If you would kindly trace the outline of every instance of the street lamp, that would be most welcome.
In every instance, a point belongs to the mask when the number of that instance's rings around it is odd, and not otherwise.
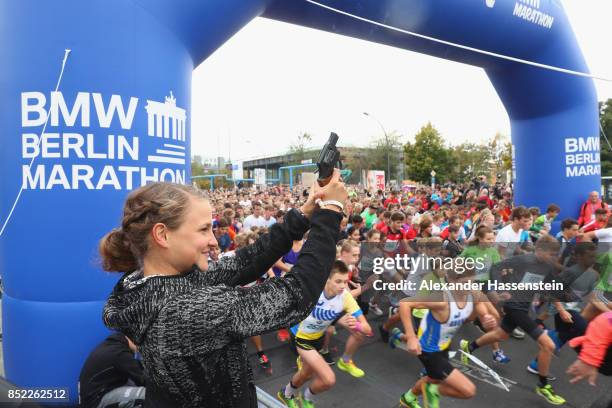
[[[387,162],[387,174],[389,178],[389,180],[387,180],[387,184],[391,178],[390,168],[389,149],[390,151],[389,145],[389,141],[388,134],[385,129],[381,122],[374,116],[367,112],[363,112],[363,115],[367,116],[371,118],[377,122],[381,128],[385,137]]]

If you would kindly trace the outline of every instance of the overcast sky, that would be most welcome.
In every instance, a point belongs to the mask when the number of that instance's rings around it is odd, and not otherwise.
[[[408,141],[428,120],[453,144],[486,139],[498,132],[510,135],[509,117],[482,69],[413,52],[257,17],[213,54],[194,71],[192,87],[192,154],[206,157],[231,156],[232,160],[251,158],[285,151],[298,134],[307,132],[313,135],[313,145],[322,145],[332,130],[339,134],[344,145],[364,146],[383,133],[378,123],[362,113],[368,112],[379,120],[388,132],[397,131]],[[612,0],[562,0],[592,74],[612,79],[612,57],[610,51]],[[612,82],[595,81],[599,100],[612,98]]]

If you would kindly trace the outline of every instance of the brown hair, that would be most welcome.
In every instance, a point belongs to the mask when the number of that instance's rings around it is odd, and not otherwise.
[[[530,211],[526,208],[523,206],[519,206],[514,209],[511,214],[511,220],[517,220],[530,217],[531,215]]]
[[[153,226],[157,223],[162,223],[172,230],[178,228],[182,222],[184,214],[189,205],[190,197],[204,198],[201,192],[190,186],[161,182],[148,184],[133,191],[128,195],[124,206],[121,227],[113,229],[102,238],[99,245],[99,252],[102,259],[102,268],[107,271],[128,272],[138,269],[141,265],[143,258],[148,249],[148,236]]]
[[[392,213],[390,218],[392,222],[395,221],[404,221],[405,219],[405,217],[403,213],[399,211],[397,211]]]
[[[381,236],[382,238],[382,234],[381,231],[378,230],[373,228],[374,229],[371,229],[367,232],[366,237],[367,239],[371,239],[373,236],[377,234]]]
[[[560,248],[560,244],[557,239],[549,235],[543,235],[536,241],[535,245],[535,249],[537,250],[558,252]]]
[[[329,279],[333,275],[337,273],[342,274],[346,274],[350,271],[349,270],[347,266],[343,261],[339,260],[335,260],[329,275]]]
[[[474,240],[470,242],[470,246],[479,244],[480,240],[486,236],[486,234],[493,233],[494,233],[493,229],[485,225],[482,225],[478,226],[474,233]]]

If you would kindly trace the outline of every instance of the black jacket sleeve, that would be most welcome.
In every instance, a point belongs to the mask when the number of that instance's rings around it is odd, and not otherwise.
[[[260,285],[248,288],[237,288],[228,295],[227,329],[232,337],[244,338],[295,324],[307,317],[321,293],[333,264],[336,253],[336,243],[339,233],[341,214],[330,210],[321,210],[313,215],[309,237],[300,252],[297,262],[290,273],[283,278],[271,279]]]
[[[211,263],[209,269],[206,273],[207,285],[215,285],[224,284],[231,286],[244,285],[254,281],[263,275],[274,263],[291,249],[293,241],[301,239],[310,226],[308,220],[296,210],[291,210],[285,215],[284,222],[272,225],[269,233],[262,236],[254,244],[238,250],[235,257],[223,257],[219,262]]]

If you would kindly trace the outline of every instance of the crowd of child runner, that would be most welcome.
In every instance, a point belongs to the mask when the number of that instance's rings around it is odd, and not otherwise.
[[[612,309],[610,305],[612,220],[608,206],[593,191],[580,210],[579,220],[568,218],[560,221],[560,233],[552,235],[551,229],[562,209],[551,203],[542,214],[538,207],[514,206],[511,188],[499,183],[490,188],[482,178],[469,185],[447,185],[434,189],[423,187],[411,192],[393,190],[369,192],[356,186],[351,189],[341,225],[341,239],[337,245],[337,258],[319,300],[309,316],[297,325],[277,332],[278,341],[288,342],[297,355],[297,371],[276,396],[288,407],[314,408],[317,395],[333,387],[336,378],[330,364],[357,378],[366,375],[352,360],[364,338],[374,333],[365,315],[383,316],[382,304],[391,303],[389,318],[378,327],[381,339],[393,347],[399,346],[418,356],[424,368],[417,383],[399,398],[401,407],[420,408],[419,397],[426,407],[438,407],[440,396],[468,399],[475,396],[476,386],[449,362],[449,347],[454,335],[463,324],[472,320],[484,332],[478,339],[459,341],[462,363],[469,364],[469,355],[480,347],[491,345],[492,360],[503,365],[511,362],[500,345],[511,336],[518,338],[530,337],[538,344],[527,370],[538,377],[535,392],[551,404],[560,405],[566,402],[551,386],[550,359],[567,342],[581,343],[590,321]],[[271,187],[265,189],[217,190],[209,193],[214,212],[213,225],[220,248],[212,257],[232,256],[234,250],[252,243],[274,223],[281,222],[286,211],[299,206],[304,197],[299,189]],[[429,291],[417,289],[422,281],[435,282],[563,282],[563,291],[488,291],[450,290]],[[387,268],[381,273],[374,273],[374,259],[399,255],[426,259],[463,257],[478,260],[477,266],[460,271],[428,266],[427,262],[414,262],[416,269]],[[295,241],[290,252],[283,256],[260,280],[269,279],[290,273],[304,241]],[[338,362],[329,353],[329,343],[338,325],[351,333]],[[416,289],[391,292],[379,290],[380,282],[414,282]],[[261,336],[252,337],[262,369],[271,371],[271,363],[264,350]],[[609,375],[610,352],[599,361],[600,372]]]

